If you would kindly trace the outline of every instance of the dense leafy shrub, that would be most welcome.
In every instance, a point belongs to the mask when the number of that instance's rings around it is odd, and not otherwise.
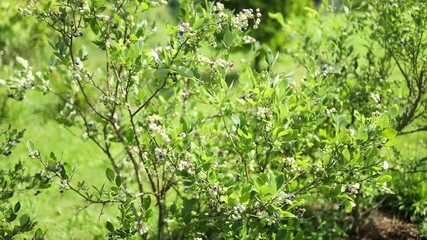
[[[330,12],[326,18],[321,16],[317,19],[308,21],[307,27],[300,32],[301,39],[299,47],[302,51],[293,51],[298,60],[306,67],[309,73],[315,75],[326,74],[330,75],[330,84],[334,89],[328,97],[326,103],[342,111],[348,112],[351,117],[347,123],[347,127],[353,127],[358,114],[366,115],[370,113],[381,115],[386,112],[396,118],[392,120],[391,127],[396,129],[399,135],[409,134],[426,131],[427,82],[424,74],[426,62],[427,39],[421,30],[427,22],[426,14],[427,8],[426,3],[407,1],[374,1],[360,5],[353,9],[345,6],[342,13],[334,14]],[[426,209],[424,204],[427,196],[423,193],[426,186],[421,184],[419,172],[426,167],[424,158],[413,160],[392,153],[388,153],[397,181],[392,184],[397,188],[396,197],[401,201],[400,205],[394,202],[393,206],[408,209],[408,201],[412,211],[407,211],[404,215],[412,215],[412,220],[418,221],[425,218]],[[396,141],[388,145],[395,145]],[[414,186],[413,181],[419,183]],[[406,188],[402,186],[413,186]]]
[[[152,46],[155,24],[146,14],[165,1],[61,1],[32,1],[21,13],[33,16],[55,31],[56,35],[51,37],[52,54],[45,62],[47,71],[34,73],[27,60],[16,58],[20,66],[8,80],[2,82],[9,87],[9,96],[24,101],[26,92],[33,89],[55,96],[64,103],[56,116],[65,126],[79,129],[83,141],[92,141],[108,158],[110,167],[105,170],[106,183],[99,187],[75,178],[76,170],[67,159],[58,158],[55,151],[38,153],[37,146],[29,145],[31,156],[37,158],[48,176],[57,180],[63,191],[72,191],[88,205],[114,206],[119,212],[116,219],[106,219],[106,234],[110,239],[135,237],[165,239],[204,238],[211,239],[234,238],[290,239],[303,236],[342,236],[347,231],[309,233],[303,230],[309,221],[303,216],[307,205],[323,204],[339,206],[340,211],[357,213],[363,198],[372,198],[374,191],[389,191],[386,184],[392,177],[383,173],[390,159],[386,156],[387,143],[396,136],[395,123],[400,114],[399,105],[363,106],[368,94],[386,89],[389,83],[371,83],[365,88],[350,75],[350,68],[359,73],[354,62],[339,61],[353,52],[345,43],[345,33],[335,38],[337,55],[328,55],[336,61],[320,59],[305,46],[308,55],[302,57],[309,74],[300,84],[275,69],[278,56],[267,50],[265,55],[266,69],[258,72],[243,63],[238,70],[238,81],[228,84],[225,80],[236,64],[230,60],[234,49],[254,42],[247,30],[259,24],[257,9],[232,12],[219,3],[201,4],[187,0],[181,7],[179,24],[165,26],[167,35],[163,45]],[[362,96],[350,90],[355,85]],[[87,48],[98,48],[89,54]],[[360,216],[355,214],[355,227]],[[362,71],[360,79],[369,75]]]

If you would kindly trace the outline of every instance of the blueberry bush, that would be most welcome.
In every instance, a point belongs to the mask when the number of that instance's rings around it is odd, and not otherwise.
[[[179,21],[160,25],[149,14],[166,14],[168,10],[161,7],[167,1],[147,0],[96,1],[80,0],[33,0],[18,10],[23,16],[35,18],[49,28],[50,55],[45,57],[41,70],[34,70],[30,62],[18,56],[13,73],[0,83],[8,88],[8,97],[24,102],[29,91],[37,91],[54,97],[60,103],[53,117],[62,125],[78,134],[83,142],[91,141],[108,159],[104,184],[98,186],[77,178],[78,167],[69,159],[59,158],[60,148],[48,152],[39,151],[40,146],[28,143],[29,157],[38,160],[48,184],[57,183],[61,192],[71,192],[85,203],[84,209],[95,205],[116,208],[116,218],[108,215],[101,217],[105,224],[105,239],[187,239],[191,238],[208,239],[292,239],[346,236],[346,229],[357,229],[360,217],[359,210],[364,198],[370,199],[378,193],[391,193],[387,183],[393,178],[387,171],[391,156],[389,152],[394,139],[402,128],[398,127],[405,110],[390,95],[382,96],[391,84],[386,78],[380,82],[384,61],[368,51],[366,60],[374,61],[366,71],[358,70],[358,60],[351,59],[354,48],[347,43],[345,31],[356,31],[358,21],[349,21],[350,27],[340,27],[332,49],[325,48],[331,59],[321,59],[314,51],[325,42],[317,43],[308,35],[302,43],[305,53],[299,59],[307,69],[307,74],[302,81],[294,80],[290,74],[281,72],[278,63],[280,56],[271,50],[265,50],[266,69],[253,70],[249,59],[241,63],[234,60],[234,50],[257,42],[250,34],[258,28],[263,14],[260,9],[229,10],[221,2],[180,1]],[[311,222],[305,216],[307,208],[317,204],[337,205],[337,218],[352,212],[354,220],[340,231],[306,231]],[[369,76],[376,79],[367,83],[358,81]],[[42,230],[36,230],[36,238],[44,237]],[[159,40],[159,31],[164,31],[164,38]],[[378,37],[383,32],[375,31]]]
[[[343,11],[334,14],[333,9],[326,9],[328,13],[327,17],[318,16],[313,20],[308,20],[305,26],[297,35],[301,38],[297,50],[290,50],[294,56],[307,70],[310,74],[319,75],[326,74],[330,76],[328,84],[333,88],[327,102],[335,108],[348,113],[349,118],[345,125],[354,129],[354,124],[360,114],[365,116],[372,113],[378,116],[388,112],[387,123],[390,119],[390,127],[395,130],[393,134],[401,136],[422,133],[426,131],[427,82],[424,74],[426,63],[426,38],[421,30],[427,22],[426,14],[427,8],[426,3],[407,1],[383,1],[379,0],[368,3],[344,5]],[[426,199],[425,190],[426,186],[421,184],[425,167],[425,156],[417,156],[413,158],[399,152],[403,150],[395,139],[387,145],[393,148],[393,152],[388,152],[391,168],[390,174],[396,178],[392,183],[396,194],[384,193],[383,201],[390,201],[386,205],[395,212],[399,212],[417,222],[425,221],[426,208],[424,203]],[[377,207],[377,202],[371,199],[368,202],[364,196],[364,204],[369,203]]]
[[[2,167],[0,171],[0,198],[1,202],[0,207],[0,217],[2,221],[0,228],[0,239],[15,239],[15,236],[21,236],[28,232],[33,232],[33,239],[42,239],[45,234],[41,228],[34,229],[37,223],[28,213],[23,213],[20,202],[11,198],[15,195],[20,195],[25,191],[32,191],[36,197],[42,190],[50,187],[50,179],[43,171],[33,174],[29,173],[24,167],[24,162],[12,159],[12,152],[16,146],[20,143],[26,130],[19,131],[16,129],[12,129],[10,125],[9,127],[0,131],[0,151],[2,163]],[[38,152],[34,152],[34,156],[36,156]],[[30,212],[26,208],[25,211]]]

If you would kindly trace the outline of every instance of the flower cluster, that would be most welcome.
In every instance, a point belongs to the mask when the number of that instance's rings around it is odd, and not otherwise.
[[[148,232],[149,229],[146,223],[141,220],[137,220],[139,221],[134,222],[134,229],[141,235],[143,235]]]
[[[231,27],[242,31],[246,31],[249,27],[250,21],[253,21],[253,28],[256,29],[258,28],[261,21],[261,16],[260,9],[252,10],[254,9],[244,9],[238,13],[234,16],[231,17]],[[216,20],[217,18],[216,24],[219,30],[224,29],[229,23],[229,16],[225,11],[224,13],[225,8],[222,3],[217,2],[213,7],[214,14]],[[246,35],[243,39],[243,43],[247,44],[255,42],[255,39]]]
[[[295,197],[296,196],[292,193],[279,192],[277,196],[277,201],[282,202],[283,202],[288,205],[292,205],[293,203],[293,201],[292,201]]]
[[[217,71],[228,68],[228,67],[232,68],[233,67],[233,63],[231,63],[226,60],[222,58],[218,58],[214,61],[209,58],[208,57],[201,54],[197,54],[196,58],[198,62],[209,66],[212,70]]]
[[[347,129],[346,130],[346,131],[349,135],[353,137],[356,133],[356,130],[355,130],[351,128]]]
[[[161,116],[157,115],[154,114],[154,115],[149,116],[147,120],[149,125],[148,124],[148,129],[152,132],[161,136],[165,142],[170,143],[171,141],[169,137],[161,124],[161,122],[163,119]]]
[[[61,180],[58,184],[60,191],[60,193],[63,193],[65,189],[69,188],[68,187],[68,184],[66,180]]]
[[[243,39],[243,43],[248,44],[256,42],[256,39],[252,37],[248,36],[244,36]]]
[[[376,93],[371,93],[371,97],[375,102],[376,103],[380,103],[381,99],[380,95]]]
[[[209,58],[206,56],[199,53],[196,56],[196,58],[198,62],[210,65],[213,65],[214,62]]]
[[[195,174],[195,169],[191,162],[191,154],[187,152],[186,154],[185,152],[185,156],[180,159],[177,165],[177,170],[180,171],[186,171],[189,175]]]
[[[196,34],[194,30],[188,22],[181,22],[178,27],[179,30],[178,35],[178,36],[182,36],[184,35],[188,37],[192,37]]]
[[[296,160],[292,157],[284,157],[283,159],[282,157],[283,166],[289,171],[295,174],[306,171],[305,170],[304,167],[297,163]]]
[[[276,214],[270,214],[266,211],[265,210],[261,210],[256,213],[256,217],[258,217],[260,219],[265,219],[267,223],[268,226],[270,226],[276,223],[277,221],[277,219],[275,219],[279,216]]]
[[[335,107],[331,107],[333,108],[327,109],[325,111],[327,116],[331,116],[332,114],[337,112],[336,108]]]
[[[223,4],[219,2],[217,2],[213,9],[215,11],[216,19],[218,19],[217,24],[217,26],[220,28],[218,29],[222,29],[225,24],[227,23],[228,15],[224,12],[225,8]]]
[[[257,29],[261,21],[260,17],[262,16],[259,9],[257,8],[255,12],[257,13],[254,13],[253,9],[244,9],[235,16],[232,17],[231,22],[232,27],[234,27],[243,30],[247,29],[249,26],[249,20],[253,20],[254,22],[253,29]]]
[[[263,107],[258,107],[257,112],[257,119],[259,120],[266,119],[271,117],[271,110],[269,108]]]
[[[233,208],[231,212],[230,217],[231,219],[236,220],[242,219],[242,215],[243,215],[246,209],[246,205],[244,204],[239,204],[234,206],[233,207]]]
[[[40,154],[39,150],[33,150],[31,151],[30,151],[28,155],[31,159],[40,158]]]
[[[321,70],[322,70],[322,74],[325,76],[326,76],[333,72],[334,69],[333,66],[323,66]]]
[[[377,110],[378,111],[375,111],[371,114],[375,117],[378,117],[382,115],[382,113],[381,112]]]
[[[291,166],[295,163],[295,159],[292,157],[284,157],[282,160],[286,167],[287,166]]]

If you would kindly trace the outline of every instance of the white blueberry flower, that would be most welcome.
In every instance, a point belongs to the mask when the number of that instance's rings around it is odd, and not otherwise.
[[[383,168],[384,170],[388,170],[389,169],[389,165],[388,161],[384,161],[383,164]]]
[[[381,100],[381,98],[379,94],[375,93],[371,93],[371,98],[377,103],[379,103]]]
[[[246,44],[248,44],[256,42],[256,39],[252,37],[248,36],[244,36],[243,38],[243,42]]]

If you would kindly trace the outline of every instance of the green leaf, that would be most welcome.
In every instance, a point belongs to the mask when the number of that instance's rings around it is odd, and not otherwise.
[[[376,121],[378,125],[382,128],[388,128],[390,125],[390,120],[387,114],[385,114],[381,115]]]
[[[141,5],[141,9],[144,10],[148,10],[149,8],[149,6],[146,2],[142,2]]]
[[[263,98],[264,98],[266,99],[271,96],[274,91],[274,89],[272,88],[268,88],[263,91],[263,96],[262,94]]]
[[[115,178],[115,183],[117,187],[120,187],[121,185],[121,180],[120,176],[117,175]]]
[[[204,22],[204,18],[198,18],[193,25],[193,29],[196,29],[200,27]]]
[[[82,45],[81,49],[79,51],[79,55],[81,60],[84,61],[88,59],[88,53],[86,48],[85,45]]]
[[[153,215],[153,209],[149,208],[151,209],[148,209],[145,213],[145,217],[146,219],[150,219]]]
[[[14,192],[12,191],[3,191],[5,192],[0,192],[0,200],[5,200],[11,198],[14,194]]]
[[[223,40],[226,46],[227,47],[231,47],[233,44],[235,37],[231,31],[226,31],[224,35]]]
[[[115,175],[114,171],[109,168],[107,168],[106,171],[106,176],[108,179],[109,180],[112,182],[114,182],[115,176]]]
[[[287,231],[286,229],[282,228],[277,232],[276,237],[275,239],[278,240],[282,239],[286,239]]]
[[[147,196],[143,198],[143,204],[144,210],[148,210],[150,208],[151,204],[151,197],[149,196]]]
[[[272,19],[276,20],[284,29],[286,26],[285,21],[283,16],[282,13],[279,12],[275,13],[268,12],[268,16]]]
[[[296,217],[293,213],[286,211],[281,211],[280,213],[283,218],[294,218]]]
[[[265,185],[268,181],[268,175],[265,173],[261,173],[263,174],[260,174],[256,180],[256,184],[259,186],[261,186]]]
[[[14,207],[14,211],[15,213],[19,211],[21,207],[21,206],[20,202],[17,202]]]
[[[240,200],[241,203],[248,203],[250,199],[250,192],[246,192],[242,193],[242,194],[239,200]]]
[[[350,153],[348,149],[346,147],[342,152],[343,157],[347,160],[350,160]]]
[[[278,137],[286,136],[288,137],[292,135],[293,133],[293,129],[289,128],[284,131],[282,131],[278,133]]]
[[[221,87],[222,87],[224,91],[228,89],[228,86],[226,82],[222,77],[220,81]]]
[[[368,137],[368,133],[366,129],[360,129],[357,133],[356,138],[364,142],[365,141],[367,141],[369,136]]]
[[[106,222],[106,227],[108,231],[113,232],[115,231],[113,224],[109,221]]]
[[[344,205],[347,212],[351,212],[353,208],[355,205],[354,201],[351,199],[346,199],[345,201],[344,199],[344,204],[342,205]]]
[[[250,196],[252,189],[252,185],[249,184],[247,185],[241,189],[241,193],[239,194],[241,194],[240,201],[242,203],[248,203],[250,198]]]
[[[245,137],[243,138],[250,140],[248,139],[252,139],[252,134],[248,132],[247,134],[245,133],[239,128],[238,131],[239,136]]]
[[[188,224],[189,223],[191,222],[192,218],[192,213],[191,213],[194,208],[195,208],[196,204],[196,200],[194,199],[188,199],[184,198],[183,201],[183,207],[181,212],[183,219],[184,223]]]
[[[211,182],[215,182],[216,180],[216,175],[215,171],[211,171],[210,173],[209,171],[209,179]]]
[[[33,151],[34,149],[34,145],[31,141],[27,141],[27,147],[29,151]]]
[[[380,183],[387,182],[388,182],[392,180],[392,176],[388,175],[384,175],[380,177],[380,178],[376,181]]]
[[[156,69],[154,73],[155,76],[159,79],[165,79],[170,72],[170,71],[164,68],[158,68],[160,69]]]
[[[387,139],[391,139],[395,138],[398,132],[394,129],[390,128],[386,128],[386,130],[385,128],[381,134],[381,136],[387,138]]]
[[[12,213],[7,217],[6,221],[8,222],[12,222],[17,218],[17,214],[16,213]]]
[[[394,118],[398,116],[399,114],[399,110],[400,110],[398,105],[397,104],[393,104],[388,111],[389,112],[389,116],[392,118]]]
[[[283,173],[280,173],[280,174],[276,176],[275,180],[276,182],[276,187],[278,191],[285,181],[285,178]]]
[[[395,139],[392,139],[388,141],[387,142],[385,145],[387,147],[395,146],[401,143],[401,141],[397,138],[393,138]]]
[[[20,219],[20,226],[24,226],[28,224],[30,221],[30,217],[26,214],[25,214],[21,216]]]
[[[190,69],[183,66],[179,66],[179,67],[175,69],[176,73],[184,77],[190,78],[194,78],[194,74],[193,73]]]
[[[269,65],[274,65],[275,61],[275,59],[271,49],[268,49],[266,54],[265,59],[268,65],[271,66]]]
[[[38,228],[35,232],[33,240],[34,239],[39,239],[43,236],[43,232],[42,229]]]
[[[90,19],[90,23],[89,24],[92,31],[97,35],[99,33],[99,29],[98,22],[94,19]]]
[[[298,231],[298,233],[296,235],[292,240],[304,240],[305,239],[304,234],[304,232],[302,231]]]
[[[66,162],[62,165],[64,165],[64,169],[67,174],[67,175],[71,175],[73,173],[73,169],[71,165],[67,162]]]
[[[275,186],[271,184],[267,184],[260,187],[259,192],[261,196],[261,200],[266,201],[270,200],[274,196],[276,192],[276,188]]]

